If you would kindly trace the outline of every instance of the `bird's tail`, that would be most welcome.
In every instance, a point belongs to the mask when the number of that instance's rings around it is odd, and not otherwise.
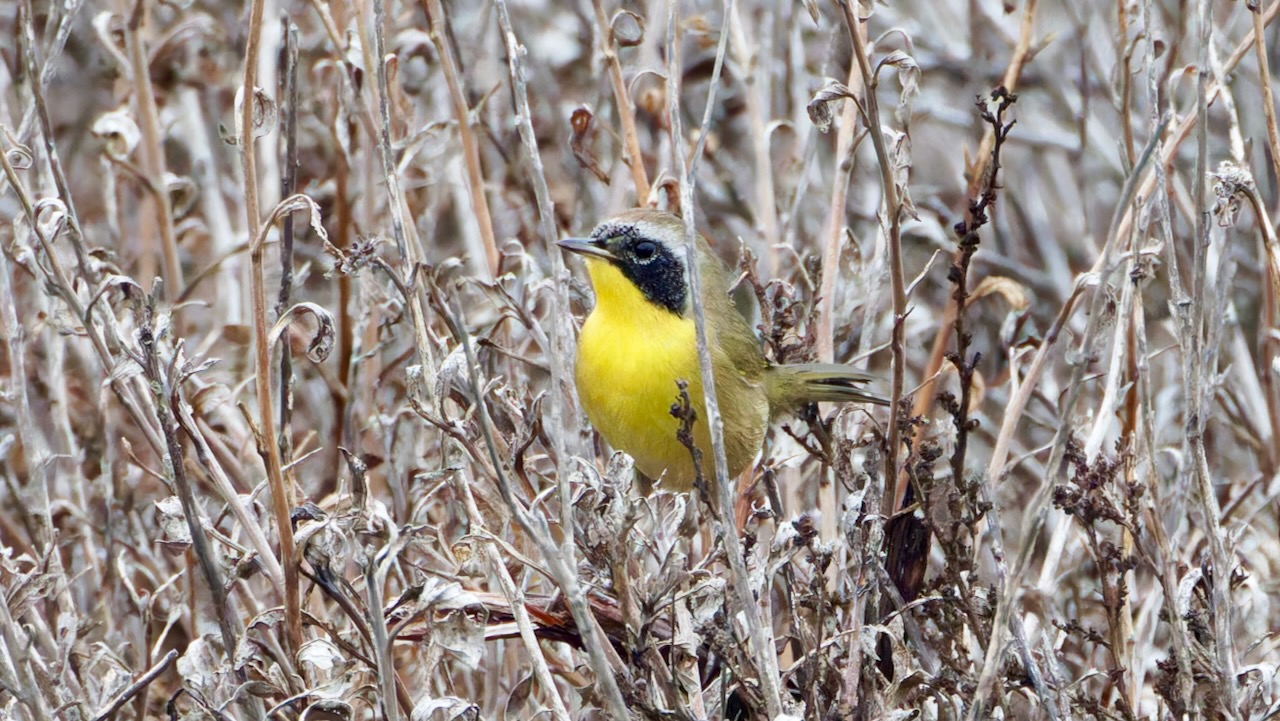
[[[839,364],[810,363],[806,364],[780,365],[770,367],[766,377],[767,391],[774,415],[790,412],[806,403],[826,401],[835,402],[855,402],[888,405],[887,400],[864,389],[864,385],[877,379]]]

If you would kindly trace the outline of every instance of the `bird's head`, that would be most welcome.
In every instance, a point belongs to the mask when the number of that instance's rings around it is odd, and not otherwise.
[[[606,302],[609,296],[625,296],[630,289],[617,284],[628,283],[651,304],[679,316],[684,316],[688,308],[687,248],[684,242],[684,228],[681,220],[672,214],[639,208],[601,222],[588,238],[573,238],[561,240],[559,244],[563,249],[585,256],[599,303]]]

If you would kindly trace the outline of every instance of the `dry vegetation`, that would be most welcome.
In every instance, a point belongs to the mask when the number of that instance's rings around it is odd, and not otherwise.
[[[923,0],[860,8],[833,1],[616,2],[191,2],[0,2],[0,387],[0,719],[122,718],[1265,719],[1280,715],[1280,250],[1271,221],[1280,202],[1280,150],[1272,94],[1278,2]],[[628,462],[595,442],[571,390],[573,336],[591,296],[580,269],[553,246],[611,213],[642,203],[688,209],[759,300],[761,337],[776,360],[835,359],[879,373],[898,410],[821,407],[772,431],[762,461],[734,495],[712,472],[698,494],[635,494]]]

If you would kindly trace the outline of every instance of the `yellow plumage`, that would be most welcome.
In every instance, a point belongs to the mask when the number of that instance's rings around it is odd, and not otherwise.
[[[631,281],[604,260],[588,259],[588,269],[596,295],[596,306],[581,329],[575,377],[580,399],[594,426],[611,446],[629,451],[641,472],[676,489],[689,489],[694,479],[690,453],[676,438],[679,421],[669,411],[678,398],[677,379],[684,379],[698,420],[694,427],[695,442],[702,451],[704,474],[712,473],[711,447],[696,347],[695,325],[691,318],[679,317],[648,302]],[[750,462],[761,445],[767,425],[768,405],[762,387],[739,374],[716,372],[717,397],[726,428],[726,452],[731,476],[739,474]],[[729,360],[713,352],[713,368],[733,367]],[[725,393],[732,386],[739,392]]]
[[[628,211],[599,225],[590,239],[562,240],[563,248],[584,255],[597,300],[580,333],[575,378],[580,400],[593,425],[610,445],[632,455],[640,472],[674,490],[688,490],[695,479],[690,452],[676,438],[679,422],[669,411],[678,398],[677,380],[685,380],[696,417],[694,439],[703,456],[703,473],[709,477],[714,469],[688,286],[682,221],[670,214],[644,209]],[[729,297],[727,272],[700,236],[696,248],[718,404],[723,421],[727,467],[733,477],[745,470],[761,448],[770,417],[816,400],[884,402],[858,388],[869,377],[841,366],[813,364],[784,366],[768,363],[746,318],[739,313]]]

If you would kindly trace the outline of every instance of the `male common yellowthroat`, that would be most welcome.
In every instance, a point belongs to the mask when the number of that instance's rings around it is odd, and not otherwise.
[[[575,385],[589,420],[611,446],[631,454],[640,472],[678,492],[691,489],[695,472],[689,451],[676,438],[679,421],[669,412],[678,395],[676,380],[685,379],[696,416],[693,439],[706,460],[703,471],[710,475],[712,452],[697,352],[682,221],[675,214],[636,208],[600,223],[589,238],[560,240],[560,247],[584,256],[597,302],[580,330]],[[882,404],[886,401],[859,388],[872,378],[843,366],[828,364],[777,365],[765,359],[760,342],[729,296],[729,273],[700,234],[695,247],[719,410],[723,419],[725,451],[731,477],[741,473],[760,450],[770,419],[816,401],[857,401]]]

